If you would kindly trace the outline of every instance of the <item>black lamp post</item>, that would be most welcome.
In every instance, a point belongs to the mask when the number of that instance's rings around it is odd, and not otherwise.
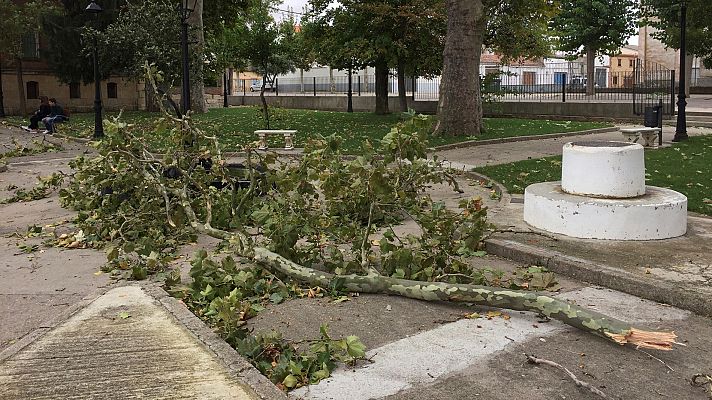
[[[672,141],[677,142],[688,139],[686,127],[686,41],[686,19],[687,7],[686,0],[681,0],[680,19],[680,63],[678,99],[677,105],[678,107],[678,111],[675,135]]]
[[[184,115],[191,108],[190,94],[190,79],[189,60],[188,37],[188,19],[193,11],[193,8],[189,8],[189,0],[182,0],[179,11],[181,20],[181,37],[182,59],[182,107]]]
[[[95,116],[95,125],[93,137],[96,139],[104,137],[102,117],[102,108],[100,78],[99,73],[98,50],[97,36],[94,34],[93,45],[93,64],[95,88],[94,110]],[[104,10],[93,0],[92,0],[90,4],[86,7],[85,12],[96,15],[94,16],[98,22],[98,15]]]

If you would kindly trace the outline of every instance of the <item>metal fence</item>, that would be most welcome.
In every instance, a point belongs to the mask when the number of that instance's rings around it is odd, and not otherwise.
[[[636,60],[634,77],[633,94],[633,99],[634,113],[638,115],[643,115],[646,109],[657,107],[662,102],[663,109],[662,114],[673,115],[675,110],[674,95],[675,97],[675,80],[674,71],[666,68],[659,64],[652,62],[645,63],[640,60]]]
[[[570,102],[632,102],[636,113],[641,115],[646,107],[655,106],[663,99],[665,114],[671,115],[674,111],[674,72],[655,63],[642,63],[641,60],[625,59],[615,67],[596,67],[594,74],[594,94],[587,94],[587,78],[585,65],[580,62],[532,63],[517,65],[499,66],[487,65],[483,66],[482,92],[484,96],[507,101]],[[281,95],[343,95],[348,93],[350,87],[353,96],[371,95],[375,93],[375,75],[354,74],[351,78],[350,86],[348,76],[341,74],[331,77],[277,78],[270,93]],[[437,100],[439,96],[440,78],[407,77],[406,82],[406,95],[414,100]],[[398,94],[396,76],[390,75],[388,83],[389,94]],[[243,86],[242,90],[245,94],[250,91],[249,86]]]

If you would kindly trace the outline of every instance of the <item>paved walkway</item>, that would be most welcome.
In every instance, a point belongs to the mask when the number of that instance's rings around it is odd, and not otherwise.
[[[94,301],[57,327],[0,363],[0,392],[4,400],[51,399],[201,399],[210,400],[227,399],[246,400],[259,398],[256,393],[228,371],[165,307],[138,287],[127,286],[113,289]]]
[[[675,330],[686,345],[668,353],[649,354],[617,346],[554,321],[547,322],[530,313],[507,313],[507,318],[498,317],[462,320],[464,314],[487,311],[462,305],[424,303],[395,297],[364,295],[340,304],[317,299],[294,300],[269,308],[249,323],[257,331],[279,329],[292,341],[314,338],[321,323],[328,323],[333,337],[356,334],[368,345],[372,362],[341,368],[328,380],[291,394],[295,398],[326,399],[404,399],[519,398],[536,399],[566,398],[591,399],[596,397],[579,389],[555,370],[527,365],[522,357],[523,351],[556,361],[610,395],[631,399],[677,398],[705,399],[703,389],[688,385],[693,373],[711,373],[707,354],[712,333],[712,321],[681,309],[641,299],[646,297],[665,301],[707,315],[712,263],[712,222],[707,218],[690,217],[690,233],[683,238],[649,243],[613,243],[570,239],[534,232],[521,221],[521,204],[504,198],[501,202],[488,199],[492,219],[504,230],[488,240],[488,251],[528,264],[545,265],[561,273],[562,291],[559,296],[651,329]],[[183,307],[150,287],[115,287],[98,269],[105,255],[91,250],[46,249],[29,255],[18,251],[17,244],[39,244],[43,238],[7,237],[13,232],[25,233],[26,227],[39,219],[44,224],[61,223],[73,214],[58,207],[56,196],[38,201],[0,206],[5,223],[0,228],[0,352],[0,398],[20,399],[45,398],[284,398],[280,392],[259,375]],[[588,136],[489,145],[443,151],[439,155],[465,168],[559,154],[565,141],[595,138]],[[64,168],[66,157],[82,152],[81,145],[65,154],[49,154],[10,162],[8,171],[0,174],[0,189],[12,184],[31,186],[31,177]],[[521,264],[490,255],[479,261],[482,265],[511,270]],[[488,196],[488,189],[469,184],[465,196]],[[632,292],[635,296],[583,283],[580,279]],[[17,133],[0,127],[2,141]],[[611,133],[594,137],[617,140],[621,134]],[[712,130],[690,130],[690,134],[712,133]],[[672,128],[666,128],[665,136],[670,139]]]

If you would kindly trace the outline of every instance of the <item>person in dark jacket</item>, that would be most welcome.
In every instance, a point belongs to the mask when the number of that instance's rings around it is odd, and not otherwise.
[[[50,114],[51,108],[47,96],[40,96],[40,104],[39,108],[30,118],[30,123],[28,126],[22,127],[26,130],[38,130],[39,128],[38,123]]]
[[[49,115],[42,119],[42,121],[46,128],[45,134],[51,134],[55,133],[55,124],[63,122],[69,119],[64,110],[57,102],[56,98],[49,98],[50,111]]]

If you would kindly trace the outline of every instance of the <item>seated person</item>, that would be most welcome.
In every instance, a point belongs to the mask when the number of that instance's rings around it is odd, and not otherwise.
[[[22,126],[22,128],[29,131],[32,130],[38,130],[39,128],[38,123],[50,114],[51,110],[48,100],[48,96],[39,96],[40,102],[41,102],[39,108],[30,118],[30,124],[27,126]]]
[[[58,105],[55,98],[50,98],[49,103],[51,111],[50,111],[49,115],[42,119],[42,121],[46,128],[45,134],[51,134],[55,133],[55,124],[63,122],[69,119],[62,107]]]

